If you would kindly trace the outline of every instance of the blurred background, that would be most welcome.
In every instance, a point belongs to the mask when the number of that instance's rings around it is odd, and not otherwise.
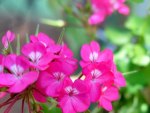
[[[114,109],[111,113],[150,113],[150,0],[127,0],[127,4],[129,5],[131,10],[130,15],[125,17],[121,15],[116,12],[112,15],[107,18],[102,24],[95,26],[90,26],[87,21],[91,13],[91,6],[89,0],[0,0],[0,37],[5,34],[6,30],[11,30],[20,35],[22,39],[21,44],[25,43],[25,39],[26,35],[34,34],[36,30],[37,25],[39,25],[39,31],[47,34],[55,40],[57,41],[60,35],[63,28],[65,28],[64,40],[74,52],[76,58],[80,59],[80,49],[82,44],[88,43],[92,40],[97,40],[100,44],[102,49],[105,48],[109,48],[113,50],[115,54],[115,61],[117,65],[119,71],[123,73],[127,81],[127,87],[121,89],[120,100],[113,103]],[[99,109],[93,105],[90,107],[91,113],[107,113],[104,109]],[[16,110],[13,111],[13,113],[17,113],[18,109],[16,105]],[[52,113],[52,111],[47,111],[43,113]],[[2,49],[2,44],[0,44],[0,49]],[[13,46],[15,47],[15,42]]]

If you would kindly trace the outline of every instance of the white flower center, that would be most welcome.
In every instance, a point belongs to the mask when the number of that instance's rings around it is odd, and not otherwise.
[[[19,76],[23,74],[24,70],[20,65],[15,64],[11,66],[11,72],[12,72],[17,76]]]
[[[34,52],[31,52],[29,55],[29,56],[32,61],[37,63],[40,59],[42,56],[43,55],[39,52],[38,51]]]
[[[79,91],[77,89],[72,87],[73,86],[69,86],[65,88],[66,93],[70,95],[70,96],[79,94]]]
[[[90,53],[89,59],[93,62],[97,60],[98,58],[98,53],[97,52],[94,52]]]
[[[102,75],[101,71],[97,69],[95,69],[91,71],[91,74],[93,79],[97,78]]]
[[[59,81],[63,80],[65,76],[65,74],[61,72],[54,72],[53,74],[55,78]]]

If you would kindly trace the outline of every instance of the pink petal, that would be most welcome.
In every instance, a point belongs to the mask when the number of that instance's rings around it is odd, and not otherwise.
[[[102,97],[101,97],[99,101],[99,106],[101,106],[102,107],[108,111],[112,111],[112,105],[110,101]]]
[[[19,80],[16,80],[14,84],[10,86],[11,87],[7,90],[11,93],[19,93],[26,89],[26,87],[29,85],[23,81],[18,79]]]
[[[109,87],[104,93],[104,97],[109,100],[112,101],[118,100],[119,98],[119,93],[117,88],[113,86],[111,87]]]
[[[89,18],[88,22],[90,25],[94,25],[102,23],[105,19],[106,15],[104,12],[98,12],[100,13],[95,13]]]
[[[122,5],[119,9],[118,12],[121,14],[125,15],[129,15],[130,11],[129,7],[123,4]]]
[[[104,50],[100,53],[99,62],[106,62],[110,64],[113,62],[113,53],[110,49],[106,49]]]
[[[75,81],[73,85],[73,87],[74,87],[81,93],[79,94],[87,93],[90,89],[88,85],[84,85],[86,84],[86,82],[79,79],[75,80]]]
[[[9,86],[15,83],[16,80],[13,74],[0,74],[0,85]]]
[[[59,96],[59,93],[63,86],[63,81],[61,82],[57,81],[53,79],[54,80],[49,80],[50,83],[47,88],[46,93],[48,96],[55,97]]]
[[[83,60],[85,61],[89,61],[89,57],[91,52],[90,46],[88,44],[84,44],[81,49],[81,53],[80,53]]]
[[[41,32],[37,34],[39,35],[37,36],[39,41],[43,43],[45,43],[45,45],[50,46],[50,45],[55,43],[53,39],[52,41],[52,38],[51,38],[44,33]]]
[[[76,112],[72,104],[72,101],[69,96],[66,96],[59,101],[59,105],[62,109],[63,113],[76,113],[77,111]]]
[[[100,85],[96,83],[92,82],[94,83],[91,82],[90,89],[90,96],[91,102],[95,102],[98,101],[100,94]]]
[[[30,72],[25,74],[20,78],[16,79],[15,83],[12,85],[10,87],[8,91],[12,93],[17,93],[21,92],[27,88],[27,86],[31,85],[33,83],[37,80],[38,76],[38,73],[36,72]]]
[[[90,99],[88,94],[80,94],[76,96],[71,98],[72,103],[73,107],[74,108],[76,112],[82,112],[88,109],[90,105]]]
[[[126,85],[126,81],[122,74],[123,73],[117,72],[115,75],[115,85],[119,87],[125,87]]]
[[[36,81],[37,81],[39,75],[38,72],[34,71],[29,71],[31,72],[28,72],[23,75],[22,76],[22,81],[26,83],[28,85],[32,84]]]
[[[50,53],[46,53],[39,61],[38,64],[39,66],[48,65],[48,63],[50,63],[54,58],[54,54]]]
[[[40,93],[43,93],[41,89],[38,89],[39,91],[34,90],[33,93],[33,95],[36,100],[37,101],[42,103],[46,103],[46,101],[47,101],[45,96],[43,96],[45,95]]]
[[[91,50],[94,51],[99,52],[100,51],[100,47],[98,42],[94,41],[93,40],[90,44]]]

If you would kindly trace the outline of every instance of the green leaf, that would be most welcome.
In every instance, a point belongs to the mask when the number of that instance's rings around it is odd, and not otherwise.
[[[123,29],[116,28],[112,27],[108,27],[105,29],[106,35],[109,40],[110,41],[114,44],[119,45],[125,44],[129,42],[130,42],[130,40],[132,36],[130,32]]]
[[[127,76],[126,77],[127,82],[131,84],[131,85],[135,85],[139,84],[144,85],[150,84],[150,75],[149,77],[150,69],[150,65],[144,68],[140,69],[139,69],[138,73],[134,73]]]
[[[43,113],[62,113],[60,109],[60,108],[55,107],[51,108],[50,107],[49,105],[44,104],[40,105],[42,106],[43,110],[42,109]]]
[[[133,33],[137,35],[141,35],[142,33],[142,28],[144,21],[145,20],[141,17],[135,16],[136,15],[131,15],[128,19],[125,24],[125,27],[132,31]]]

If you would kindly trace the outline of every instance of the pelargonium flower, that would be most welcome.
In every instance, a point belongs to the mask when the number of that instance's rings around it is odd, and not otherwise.
[[[99,103],[99,107],[102,107],[108,111],[112,111],[112,106],[111,102],[114,101],[118,100],[119,98],[119,93],[117,88],[113,86],[108,85],[104,85],[102,86],[101,87],[100,94]]]
[[[107,49],[103,50],[105,51],[100,52],[100,48],[99,44],[95,41],[93,41],[89,44],[84,44],[81,49],[81,55],[82,61],[81,59],[80,64],[82,68],[92,63],[101,62],[106,62],[111,64],[113,61],[113,55],[111,50]]]
[[[100,92],[99,92],[101,85],[103,85],[105,83],[109,83],[109,85],[112,85],[114,82],[114,76],[110,69],[110,67],[109,67],[104,63],[95,63],[97,64],[93,64],[88,66],[84,68],[83,69],[83,74],[84,74],[86,78],[85,77],[86,84],[88,84],[90,88],[90,94],[91,102],[97,102],[99,98]]]
[[[54,56],[52,53],[47,52],[46,48],[45,47],[42,43],[37,42],[35,43],[29,43],[23,46],[22,51],[23,54],[28,57],[31,61],[31,65],[36,68],[40,70],[44,70],[50,66],[48,64],[53,60]]]
[[[128,6],[124,4],[126,0],[91,0],[91,2],[93,13],[90,17],[88,21],[90,25],[95,25],[103,22],[107,16],[111,15],[114,11],[118,11],[119,13],[124,15],[128,15],[130,11]]]
[[[14,54],[11,54],[7,56],[6,57],[4,61],[4,65],[8,70],[9,73],[4,73],[0,74],[1,78],[0,80],[0,84],[8,87],[8,91],[11,93],[17,93],[21,92],[27,88],[27,86],[28,86],[32,84],[36,81],[38,77],[38,73],[35,71],[29,71],[29,65],[27,60],[22,56],[18,56]]]
[[[76,80],[73,84],[71,81],[67,81],[64,87],[63,88],[62,92],[60,93],[60,97],[58,99],[59,106],[60,106],[63,112],[64,113],[73,113],[82,112],[88,109],[88,108],[90,104],[90,100],[88,92],[88,88],[86,84],[82,81],[80,80]]]
[[[53,97],[58,97],[61,90],[63,86],[65,81],[69,79],[70,75],[70,73],[73,73],[69,71],[71,70],[68,70],[68,67],[64,64],[59,63],[61,62],[52,62],[51,64],[50,62],[49,68],[45,71],[40,73],[40,75],[39,79],[37,83],[40,87],[45,89],[47,95]]]
[[[15,35],[12,31],[8,30],[4,36],[2,38],[2,43],[6,49],[7,47],[8,49],[9,43],[10,43],[15,39]]]

